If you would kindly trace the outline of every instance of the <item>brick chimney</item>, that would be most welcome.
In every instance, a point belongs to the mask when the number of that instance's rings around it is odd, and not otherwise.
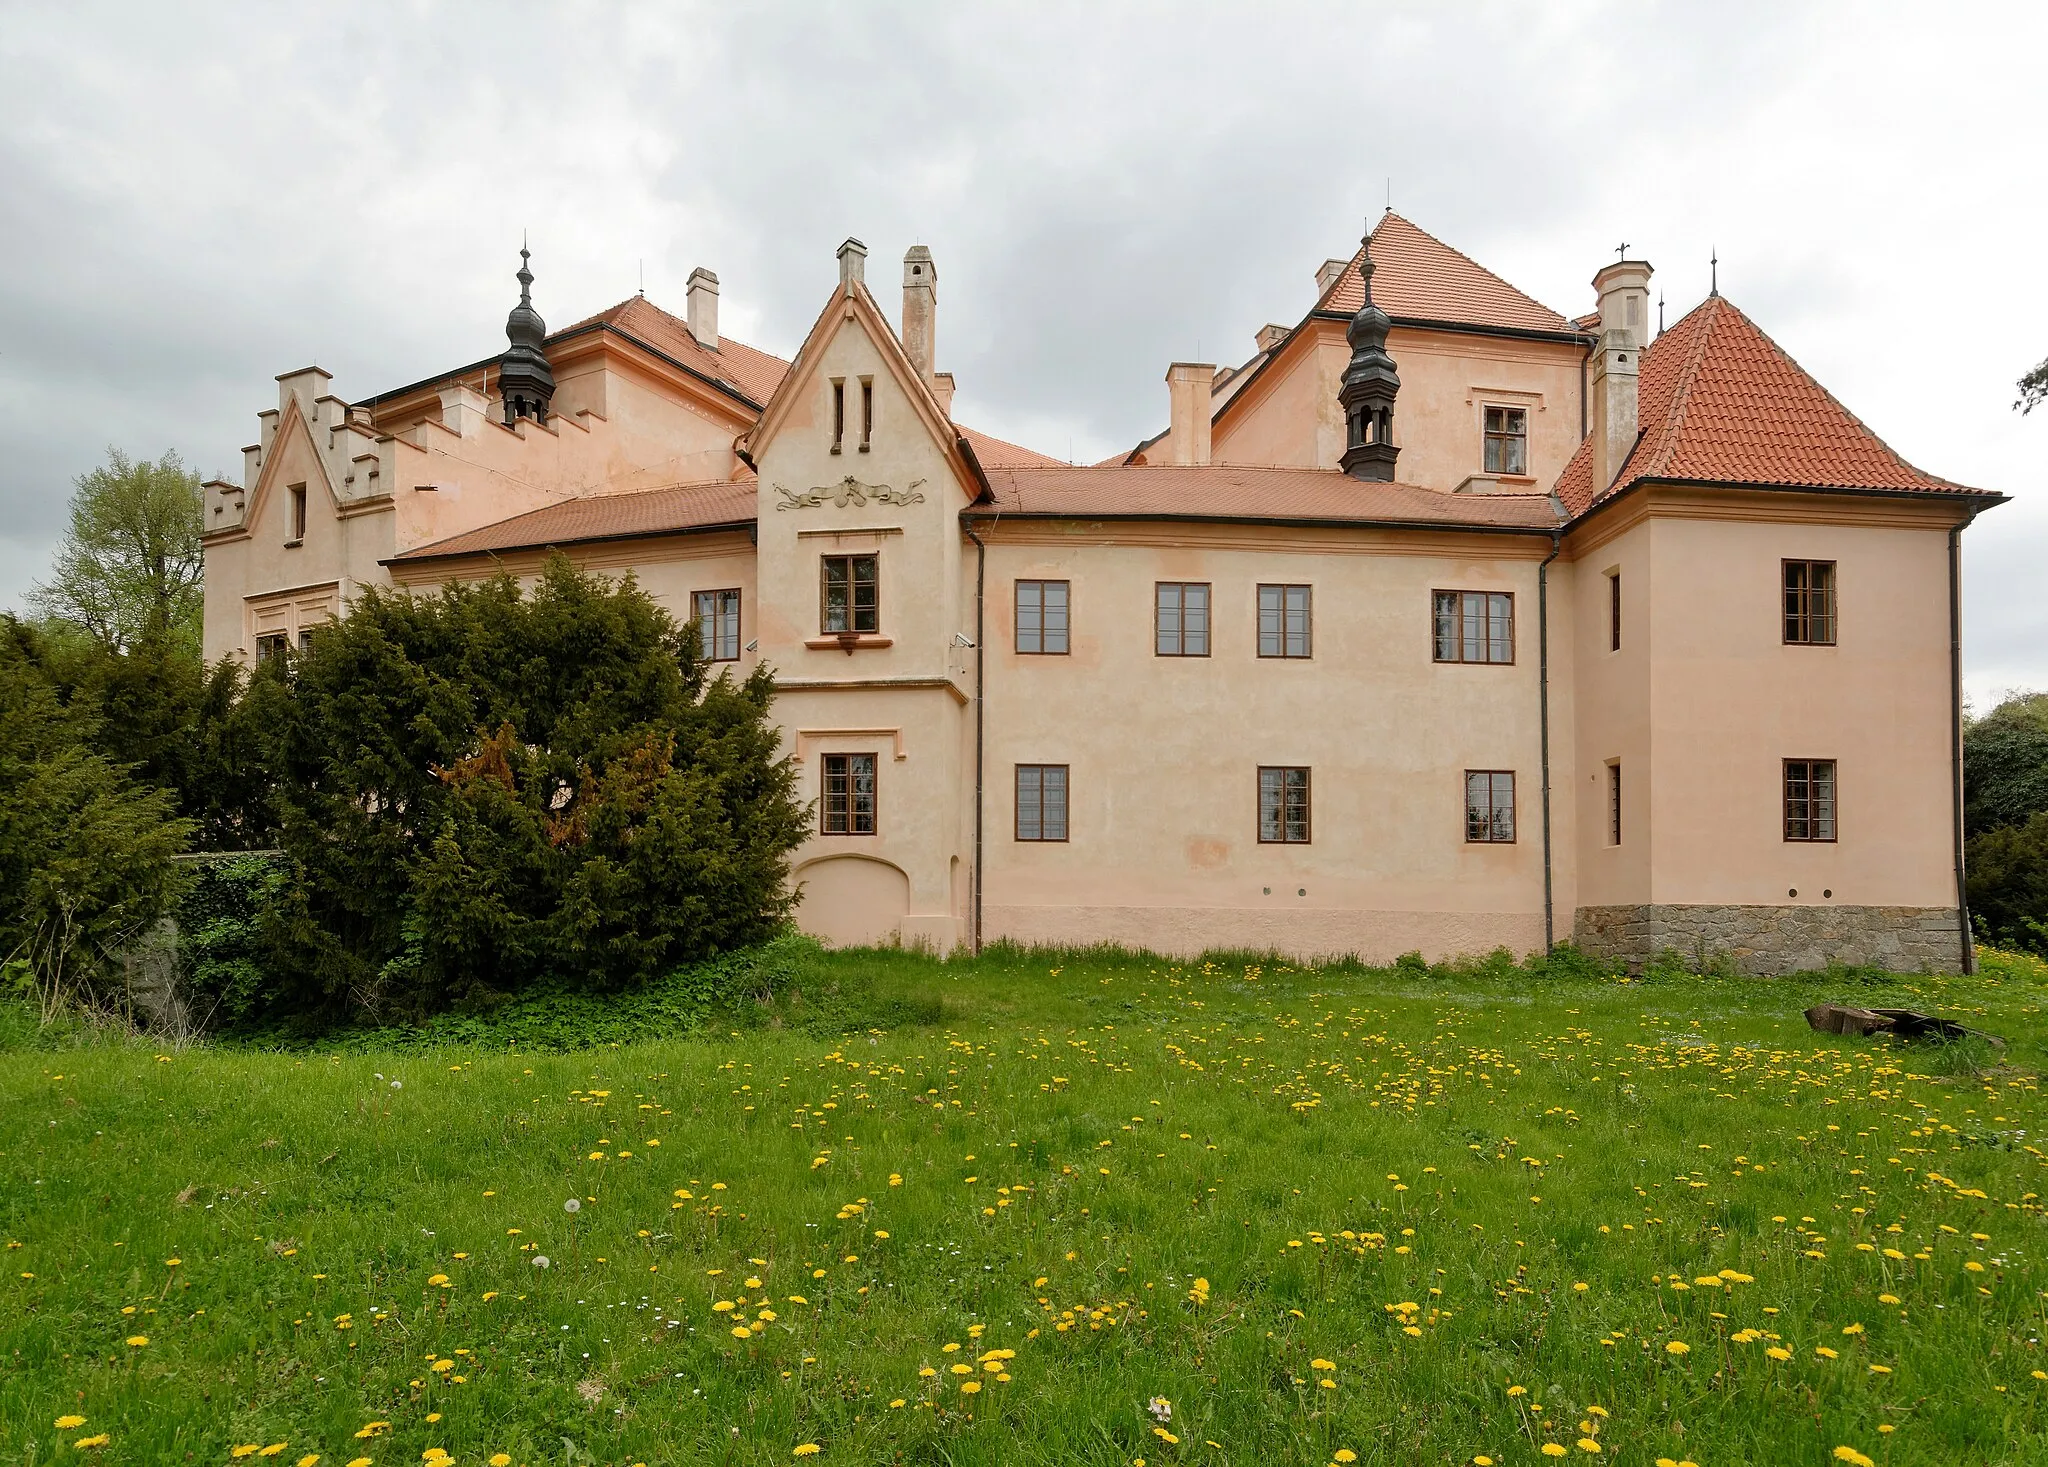
[[[904,256],[901,338],[906,351],[921,378],[928,383],[932,381],[935,357],[936,271],[929,248],[916,244]]]
[[[698,266],[689,274],[687,288],[687,321],[691,334],[700,345],[715,351],[719,344],[718,319],[719,282],[714,272]]]
[[[1207,465],[1211,458],[1211,407],[1215,369],[1213,364],[1183,362],[1171,364],[1165,379],[1169,385],[1170,421],[1165,446],[1165,462],[1177,465]]]
[[[1600,315],[1599,339],[1594,355],[1590,420],[1592,486],[1596,495],[1607,491],[1621,471],[1637,442],[1639,357],[1647,337],[1648,285],[1653,270],[1647,262],[1620,260],[1601,269],[1593,279]]]

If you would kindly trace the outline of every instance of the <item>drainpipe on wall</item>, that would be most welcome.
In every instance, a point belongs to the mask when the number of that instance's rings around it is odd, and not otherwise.
[[[1544,884],[1545,955],[1554,947],[1554,916],[1548,672],[1547,571],[1561,551],[1561,530],[1551,533],[1552,545],[1550,553],[1539,565],[1539,694],[1541,741],[1541,783]]]
[[[1949,609],[1950,618],[1953,842],[1954,869],[1961,952],[1961,972],[1968,976],[1975,973],[1974,946],[1965,886],[1964,791],[1962,733],[1963,701],[1961,666],[1960,589],[1960,537],[1980,511],[1973,507],[1965,518],[1950,529],[1948,539]]]
[[[974,844],[971,889],[971,939],[973,952],[978,956],[982,949],[984,802],[984,782],[985,580],[986,546],[963,516],[962,529],[977,548],[975,647],[975,787]]]

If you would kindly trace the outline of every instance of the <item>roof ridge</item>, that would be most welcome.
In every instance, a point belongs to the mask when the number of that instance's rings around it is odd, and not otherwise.
[[[1685,363],[1680,369],[1670,402],[1658,431],[1656,446],[1646,460],[1640,474],[1631,474],[1631,462],[1625,461],[1615,482],[1620,484],[1634,477],[1653,476],[1662,472],[1674,456],[1690,402],[1691,390],[1706,359],[1720,305],[1726,299],[1714,293],[1688,313],[1688,317],[1701,311],[1711,312],[1698,327]],[[1599,494],[1604,495],[1613,485],[1599,487]],[[1685,317],[1673,329],[1684,326]],[[1643,353],[1638,352],[1639,371]]]

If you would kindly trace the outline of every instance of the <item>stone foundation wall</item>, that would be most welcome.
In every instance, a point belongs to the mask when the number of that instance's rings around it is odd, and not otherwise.
[[[1662,951],[1675,950],[1688,962],[1701,965],[1724,955],[1744,974],[1766,976],[1825,967],[1831,962],[1911,972],[1956,971],[1961,960],[1959,917],[1956,908],[1828,905],[1745,906],[1700,904],[1645,904],[1579,908],[1573,923],[1573,942],[1592,956],[1623,961],[1636,971]]]

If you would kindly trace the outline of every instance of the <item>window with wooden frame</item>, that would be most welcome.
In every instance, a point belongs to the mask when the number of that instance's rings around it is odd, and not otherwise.
[[[1311,654],[1311,588],[1306,585],[1262,585],[1257,588],[1258,622],[1258,655],[1262,658],[1309,658]]]
[[[1786,759],[1783,764],[1784,838],[1788,842],[1834,842],[1837,838],[1837,809],[1836,764],[1834,760]]]
[[[1622,622],[1621,574],[1618,568],[1607,574],[1608,587],[1610,646],[1610,651],[1617,651],[1621,649]]]
[[[288,490],[289,518],[289,542],[294,544],[304,541],[307,525],[307,487],[303,484],[290,486]]]
[[[255,659],[258,666],[285,656],[290,646],[290,638],[286,632],[259,634],[255,639]]]
[[[1067,655],[1069,651],[1069,582],[1062,580],[1018,580],[1015,584],[1015,646],[1020,655]]]
[[[1156,584],[1155,650],[1158,656],[1208,657],[1210,648],[1210,584],[1161,582]]]
[[[861,394],[862,424],[861,436],[858,451],[862,453],[870,453],[870,445],[874,424],[874,388],[872,378],[861,378],[860,382]]]
[[[877,756],[872,753],[822,755],[821,833],[825,835],[874,835],[877,830]]]
[[[1527,473],[1527,410],[1523,408],[1489,406],[1484,409],[1484,453],[1483,466],[1485,472],[1520,476]]]
[[[1310,768],[1262,766],[1258,771],[1259,815],[1259,843],[1307,843],[1311,840]]]
[[[1789,560],[1782,561],[1783,579],[1783,642],[1789,645],[1835,645],[1836,639],[1835,561]]]
[[[737,661],[740,655],[741,621],[741,590],[735,588],[695,592],[693,598],[694,619],[699,623],[702,655],[710,661]]]
[[[831,454],[840,454],[842,450],[846,418],[846,385],[843,379],[832,379],[830,385],[832,405],[832,440],[830,450]]]
[[[1433,593],[1434,629],[1434,661],[1443,662],[1510,664],[1514,661],[1513,593],[1442,590]]]
[[[879,556],[869,554],[821,556],[821,631],[826,634],[852,635],[879,632]]]
[[[1620,760],[1607,763],[1607,844],[1619,847],[1622,843],[1622,770]]]
[[[1068,765],[1023,765],[1015,767],[1015,840],[1022,842],[1065,842],[1068,838]]]
[[[1464,775],[1465,787],[1465,838],[1468,843],[1513,843],[1515,839],[1515,818],[1514,773],[1507,771],[1467,770]]]

